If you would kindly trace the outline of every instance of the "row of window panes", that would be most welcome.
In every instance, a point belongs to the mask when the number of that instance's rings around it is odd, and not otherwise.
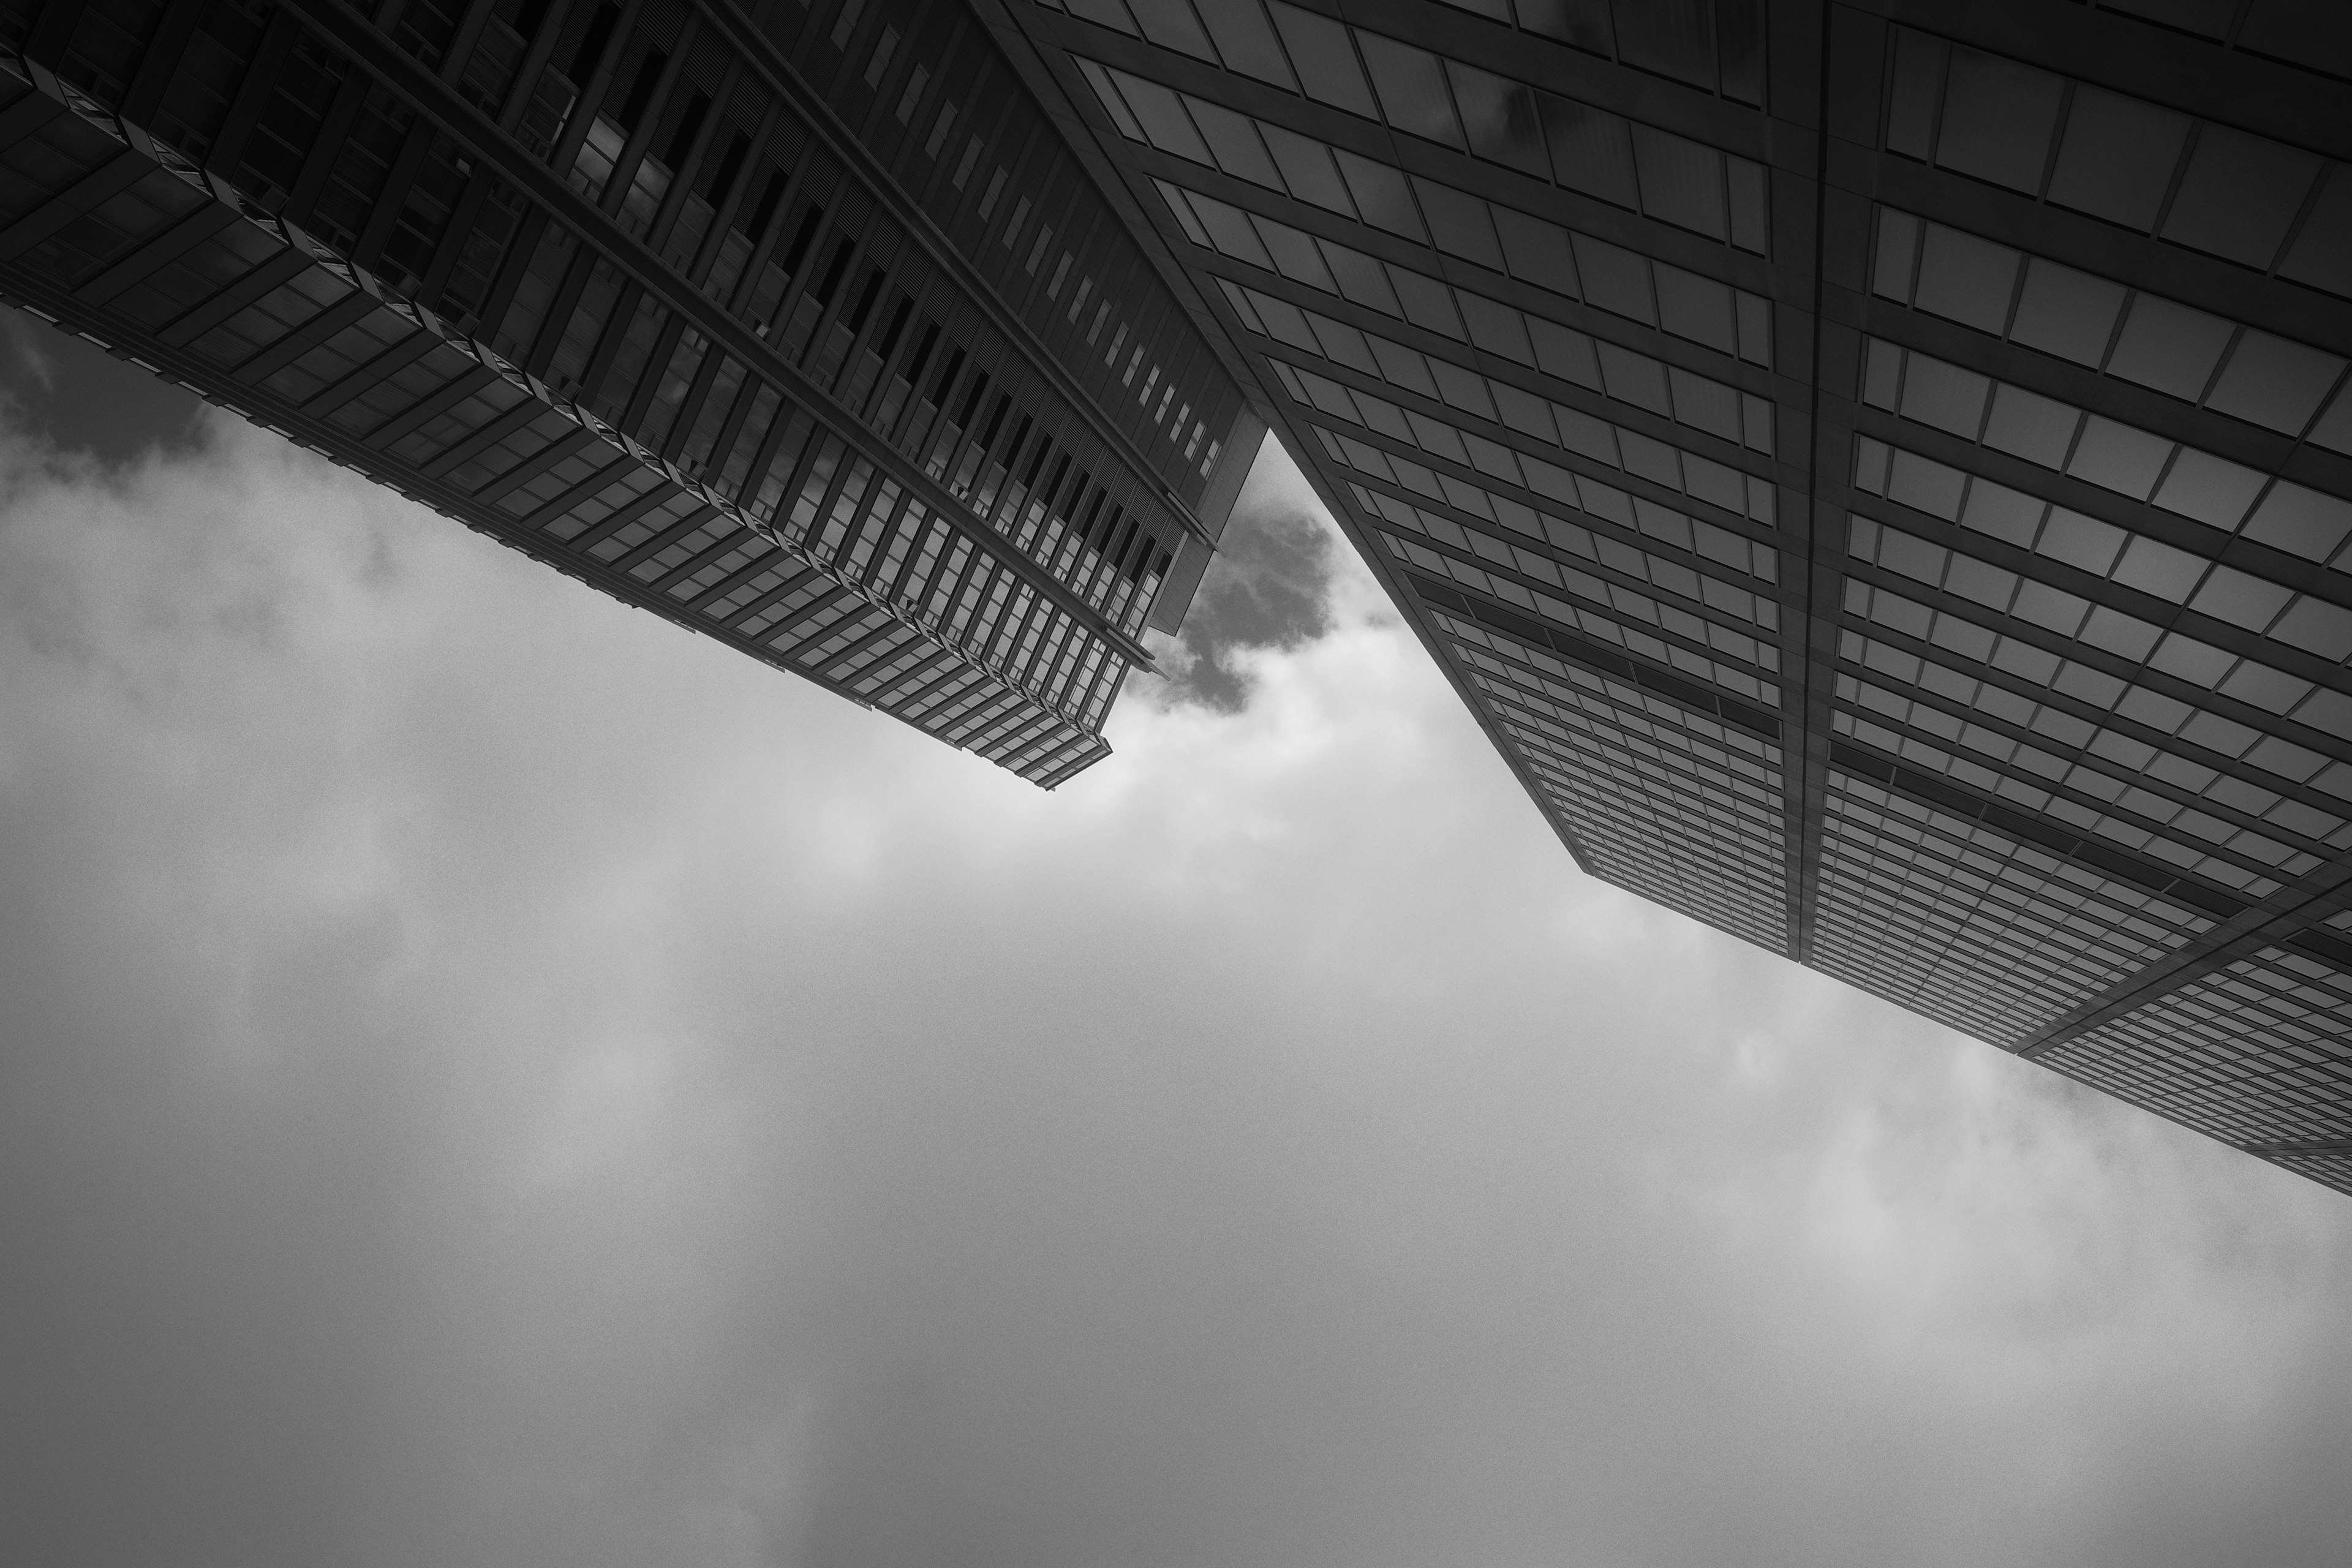
[[[2307,560],[2335,563],[2352,537],[2352,503],[2022,388],[1875,338],[1866,340],[1862,398],[1868,405],[2216,529],[2224,536],[2235,532]],[[1921,459],[1900,460],[1892,477],[1884,472],[1885,447],[1873,440],[1858,447],[1857,483],[1877,494],[1899,488],[1918,498],[1903,503],[1950,519],[1962,505],[1963,470]],[[2042,502],[2010,489],[2013,509],[2038,516]]]
[[[1245,325],[1258,334],[1551,444],[1562,444],[1554,412],[1545,399],[1519,387],[1336,321],[1220,277],[1217,282]],[[1774,408],[1767,399],[1538,317],[1525,318],[1538,370],[1586,390],[1770,457],[1773,452]]]
[[[1658,626],[1663,610],[1672,629],[1703,642],[1695,626],[1708,616],[1675,612],[1677,604],[1734,618],[1768,634],[1779,631],[1778,603],[1716,577],[1696,574],[1681,563],[1592,537],[1576,525],[1546,516],[1559,552],[1580,554],[1612,575],[1606,579],[1561,562],[1548,553],[1392,497],[1364,490],[1373,500],[1372,511],[1394,531],[1443,543],[1461,554],[1568,591],[1594,605],[1616,607],[1622,614]],[[1741,652],[1737,655],[1763,668],[1777,668],[1777,655]],[[1655,591],[1672,595],[1675,600],[1662,605],[1650,595]],[[1754,638],[1750,632],[1723,649],[1727,652]],[[1643,585],[1639,591],[1620,579],[1625,576]]]
[[[1619,588],[1611,595],[1612,614],[1582,610],[1461,560],[1440,554],[1414,541],[1382,532],[1380,536],[1391,553],[1433,576],[1442,576],[1496,600],[1540,615],[1557,625],[1722,688],[1752,701],[1767,702],[1771,685],[1753,673],[1755,640]],[[1748,661],[1748,668],[1726,663],[1712,655],[1717,651]]]
[[[2162,1000],[2053,1047],[2040,1058],[2052,1068],[2131,1100],[2158,1105],[2204,1131],[2242,1142],[2340,1140],[2352,1131],[2352,1065],[2347,1065],[2342,995],[2316,1007],[2290,999],[2302,977],[2281,973],[2281,967],[2308,961],[2273,947]]]
[[[2062,754],[2056,759],[2007,761],[2105,802],[2122,800],[2141,815],[2163,824],[2192,805],[2226,814],[2244,827],[2259,821],[2313,855],[2352,847],[2352,833],[2342,815],[2311,804],[2315,798],[2345,805],[2305,786],[2270,777],[2291,795],[2196,761],[2182,747],[2150,744],[2143,736],[2152,732],[2170,742],[2191,714],[2188,706],[2146,689],[2104,677],[2103,691],[2120,691],[2113,710],[2123,725],[2084,718],[2079,708],[2110,718],[2099,706],[2050,692],[2028,698],[1990,676],[1990,667],[1942,662],[1847,628],[1841,632],[1840,658],[1902,684],[1906,692],[1929,691],[1952,710],[2035,736]],[[2231,825],[2218,822],[2203,836],[2220,842]],[[1956,738],[1949,721],[1940,721],[1937,732],[1948,740]],[[2080,776],[2063,771],[2069,757],[2074,759]],[[1994,740],[1979,749],[1996,754]]]
[[[825,214],[822,205],[778,199],[796,182],[799,192],[827,185],[836,177],[823,169],[785,129],[775,131],[776,153],[793,175],[750,156],[751,136],[733,128],[724,153],[716,151],[723,137],[711,137],[695,180],[667,235],[656,236],[670,261],[721,302],[730,302],[764,337],[776,332],[779,348],[790,356],[813,355],[812,373],[824,382],[840,376],[847,400],[855,406],[866,398],[877,367],[862,357],[845,363],[845,326],[852,336],[871,310],[872,278],[855,298],[854,324],[836,321],[833,331],[811,337],[814,318],[831,303],[846,254],[835,243],[824,283],[812,299],[806,278],[795,279]],[[614,93],[612,107],[626,120],[659,116],[653,144],[633,177],[641,184],[654,171],[641,214],[625,199],[618,218],[632,232],[650,224],[671,179],[668,164],[686,163],[710,107],[708,96],[686,85],[673,88],[665,105],[651,102],[668,57],[648,38],[635,38],[620,59],[633,85]],[[1213,461],[1199,456],[1207,435],[1206,421],[1190,420],[1195,400],[1184,399],[1176,423],[1168,423],[1174,385],[1170,382],[1160,401],[1139,397],[1130,421],[1139,435],[1148,426],[1164,430],[1171,448],[1165,459],[1195,486]],[[719,242],[708,247],[707,276],[697,275],[696,243],[732,188],[738,195],[732,221]],[[605,118],[582,141],[580,157],[619,154],[629,127]],[[566,335],[572,363],[551,366],[551,377],[560,386],[581,372],[593,345],[593,329]],[[756,282],[741,275],[771,227],[775,227],[774,250]],[[586,305],[610,314],[621,280],[616,272],[601,290],[592,288]],[[735,117],[758,119],[758,103],[736,103]],[[1066,259],[1047,293],[1053,303],[1069,267]],[[543,282],[541,291],[551,293],[561,274],[556,267]],[[783,226],[799,216],[796,237],[787,245]],[[585,57],[596,44],[593,30],[580,42]],[[904,301],[895,312],[885,307],[883,321],[902,320]],[[587,193],[594,197],[602,189],[602,179],[590,179]],[[593,58],[583,58],[574,69],[592,69]],[[785,294],[797,282],[798,307]],[[845,11],[842,20],[855,26],[856,16]],[[562,247],[565,240],[551,238],[542,244]]]
[[[1833,730],[1917,766],[1944,774],[2161,860],[2175,869],[2259,898],[2275,889],[2276,876],[2297,877],[2317,867],[2321,858],[2296,850],[2277,839],[2116,780],[2090,763],[2070,763],[1985,723],[1972,721],[1905,692],[1841,675]],[[2023,769],[2027,782],[2010,769]]]
[[[1882,586],[1848,578],[1845,610],[1915,644],[1928,644],[1957,656],[1964,667],[1992,668],[2028,686],[2042,685],[2103,716],[2108,704],[2128,701],[2131,721],[2152,727],[2173,721],[2186,761],[2200,768],[2237,763],[2267,775],[2271,793],[2300,797],[2309,805],[2319,792],[2336,801],[2352,800],[2352,769],[2294,742],[2237,723],[2208,709],[2192,709],[2179,721],[2185,704],[2130,700],[2131,686],[2080,660],[2061,661],[2048,651],[2013,636],[1999,636],[1963,616],[1929,607]],[[2169,753],[2107,726],[2111,738],[2100,742],[2100,754],[2125,764],[2158,768],[2181,787],[2193,787],[2200,773],[2162,762]],[[1935,683],[1939,667],[1923,669],[1923,683]],[[2059,722],[2053,718],[2043,721],[2045,731]]]
[[[1737,516],[1770,527],[1774,515],[1774,491],[1769,481],[1578,411],[1556,405],[1551,411],[1567,443],[1560,449]],[[1360,410],[1366,404],[1396,415],[1409,435],[1382,434],[1471,469],[1486,479],[1521,487],[1530,493],[1569,505],[1580,505],[1579,474],[1423,415],[1402,421],[1402,411],[1380,399],[1349,395],[1346,413],[1335,399],[1329,413],[1368,430],[1378,428]],[[1405,459],[1382,457],[1351,438],[1347,462],[1441,499],[1465,480],[1442,487],[1423,470],[1412,481],[1394,477],[1421,467]],[[1301,407],[1321,407],[1286,363],[1273,362],[1286,391]]]
[[[489,374],[449,344],[437,342],[362,395],[349,399],[330,416],[410,467],[442,466],[461,444],[475,449],[464,461],[446,468],[450,481],[477,491],[504,473],[579,434],[576,420],[548,408],[518,426],[505,415],[528,416],[529,395],[514,378]],[[735,522],[688,495],[683,494],[617,531],[604,529],[581,540],[598,559],[622,566],[649,586],[674,574],[739,531]],[[191,345],[232,368],[350,292],[352,287],[315,268],[304,272]],[[322,368],[351,369],[361,356],[423,330],[380,308],[271,377],[281,393],[303,391],[280,380],[319,355],[331,356],[331,365],[308,367],[314,385]],[[545,475],[560,483],[608,467],[638,468],[605,447],[575,453]],[[772,547],[758,540],[729,547],[722,570],[749,564]],[[622,557],[683,513],[692,528],[682,537],[664,537],[627,562]],[[640,468],[635,478],[613,481],[605,488],[651,500],[646,486],[660,482]],[[574,516],[552,526],[558,535],[581,532],[587,520]],[[448,405],[421,420],[407,411],[429,401]],[[670,590],[676,595],[709,580],[707,569]],[[453,403],[441,389],[472,385],[471,395]],[[519,488],[508,492],[528,509],[531,496]],[[399,429],[397,436],[370,436],[380,427]],[[1055,645],[1063,642],[1069,628],[1056,626]]]
[[[1659,726],[1618,709],[1597,697],[1545,695],[1528,689],[1529,673],[1497,659],[1478,658],[1475,649],[1456,648],[1472,668],[1470,682],[1494,698],[1499,718],[1526,727],[1530,724],[1583,753],[1595,745],[1605,747],[1614,766],[1633,766],[1636,754],[1663,768],[1678,798],[1700,802],[1742,824],[1741,831],[1779,850],[1781,810],[1775,784],[1737,753],[1716,748],[1674,726]],[[1565,735],[1558,725],[1579,733]]]
[[[1498,710],[1497,721],[1532,769],[1578,802],[1580,809],[1609,824],[1595,838],[1654,861],[1664,859],[1746,884],[1762,904],[1778,905],[1784,858],[1780,844],[1749,816],[1685,792],[1683,782],[1663,768],[1588,737],[1573,735],[1515,717],[1506,709]]]
[[[919,143],[920,155],[952,175],[931,190],[947,227],[983,271],[998,279],[1050,339],[1099,348],[1107,323],[1118,321],[1118,338],[1150,342],[1171,386],[1180,358],[1184,379],[1203,382],[1202,395],[1180,399],[1221,429],[1241,401],[1184,319],[1156,285],[1121,226],[1103,205],[1088,180],[1068,162],[1054,132],[1037,122],[1025,93],[1003,91],[1005,66],[973,18],[951,11],[898,17],[909,30],[903,54],[899,26],[881,25],[858,79],[869,91],[904,67],[893,117],[900,128],[929,124]],[[1116,350],[1100,367],[1090,355],[1069,353],[1065,359],[1150,449],[1145,422],[1125,409],[1110,388],[1120,356]],[[864,0],[848,0],[835,18],[829,37],[836,50],[852,47]],[[992,159],[991,136],[1019,152],[1020,187],[1008,189],[1013,171]],[[1110,297],[1113,288],[1132,288],[1146,298],[1140,310],[1129,317]],[[982,110],[961,111],[948,93],[961,90],[971,104],[991,104],[998,120],[985,126]],[[917,141],[909,135],[898,173],[911,184]],[[1180,418],[1166,438],[1181,443],[1188,420]],[[956,63],[943,68],[934,51],[944,50]],[[966,74],[959,87],[949,79],[956,70]],[[921,119],[933,99],[937,114]]]
[[[1669,594],[1686,605],[1701,605],[1769,631],[1778,631],[1778,602],[1714,574],[1694,572],[1685,562],[1626,544],[1545,512],[1523,520],[1539,523],[1552,550],[1591,562],[1608,572]],[[1502,535],[1475,522],[1467,523],[1351,481],[1349,488],[1367,514],[1400,530],[1442,542],[1455,550],[1555,585],[1562,585],[1561,562],[1528,543]],[[1610,604],[1605,584],[1587,573],[1568,586],[1594,603]]]
[[[2008,570],[1979,556],[1858,516],[1848,524],[1851,554],[1990,610],[2168,675],[2198,693],[2210,691],[2268,714],[2293,718],[2296,723],[2338,742],[2352,736],[2352,697],[2176,630],[2170,631]],[[2061,655],[2044,649],[2041,658],[2013,651],[2002,667],[2044,685],[2055,679]],[[1987,629],[1973,639],[1990,655],[1993,633]],[[2216,742],[2234,740],[2227,731],[2216,731]]]
[[[2352,610],[2095,519],[1866,437],[1858,442],[1859,488],[2003,542],[2271,639],[2333,665],[2352,658]],[[2154,645],[2159,628],[2105,606],[2070,624],[2088,637],[2095,627],[2103,646],[2137,659]],[[2053,630],[2063,621],[2068,595],[2051,599],[2038,588],[2035,600],[2046,603]],[[2282,511],[2301,499],[2286,490],[2276,497]]]
[[[1762,165],[1689,139],[1448,62],[1458,92],[1468,71],[1505,118],[1503,126],[1481,121],[1475,153],[1540,180],[1557,179],[1563,186],[1759,255],[1769,250],[1768,178]],[[1127,138],[1426,244],[1433,233],[1450,250],[1448,226],[1465,219],[1486,227],[1485,203],[1450,186],[1401,172],[1321,141],[1081,58],[1077,62],[1113,122]],[[1437,82],[1435,103],[1443,104],[1444,85]]]
[[[1431,621],[1455,639],[1452,651],[1473,670],[1506,678],[1532,702],[1532,686],[1539,684],[1553,705],[1569,700],[1625,739],[1624,743],[1662,756],[1681,753],[1680,766],[1701,775],[1717,788],[1751,802],[1772,800],[1780,760],[1778,747],[1748,732],[1559,658],[1554,653],[1441,611],[1432,611]],[[1763,834],[1774,845],[1780,841],[1777,815],[1767,809],[1771,824]]]
[[[1539,365],[1529,317],[1513,307],[1284,224],[1157,178],[1153,183],[1182,231],[1196,245],[1384,315],[1532,367]],[[1770,307],[1762,297],[1505,208],[1494,207],[1501,239],[1491,258],[1494,269],[1600,310],[1762,367],[1771,365]],[[1478,229],[1447,230],[1460,240]]]
[[[2165,896],[2124,882],[1989,827],[1832,768],[1828,797],[1836,832],[1858,832],[1885,847],[1870,851],[1906,860],[1924,853],[1932,858],[1924,884],[1932,889],[1991,893],[1996,874],[2009,879],[1999,897],[2008,901],[2028,898],[2057,906],[2120,942],[2126,933],[2137,942],[2157,944],[2145,954],[2151,958],[2211,928],[2207,916]]]
[[[1072,507],[1090,497],[1098,510],[1103,498],[1047,434],[1025,413],[929,317],[914,314],[914,297],[889,290],[883,268],[867,265],[852,305],[842,283],[853,280],[854,241],[845,235],[835,244],[822,282],[798,295],[780,347],[816,349],[815,374],[836,384],[844,399],[1013,541],[1067,578],[1085,531],[1034,498],[1039,474],[1064,482]],[[748,466],[784,409],[778,393],[729,356],[710,354],[710,343],[692,328],[681,328],[662,370],[653,372],[648,356],[663,342],[667,312],[648,296],[640,299],[609,374],[593,393],[600,415],[617,420],[641,409],[636,435],[731,498],[755,482]],[[932,427],[940,406],[961,395],[965,418]],[[989,419],[983,439],[964,442],[965,422],[982,413]],[[913,388],[929,373],[938,376],[929,398],[916,398]],[[594,312],[602,301],[587,289],[577,312]],[[827,331],[815,333],[839,296],[841,307]],[[583,258],[569,265],[609,268],[601,258]],[[820,216],[814,207],[801,227],[804,239]],[[679,416],[688,405],[700,411],[689,426]],[[587,342],[593,331],[566,334]],[[1018,480],[1005,482],[1026,461]]]
[[[1886,148],[2175,244],[2340,295],[2352,296],[2352,172],[2307,151],[1906,28],[1895,28],[1886,129]]]
[[[1873,289],[1879,295],[2200,406],[2343,453],[2352,454],[2352,397],[2338,391],[2347,363],[2343,357],[1950,227],[1882,206]]]
[[[1446,0],[1460,9],[1582,50],[1757,107],[1764,102],[1764,48],[1759,0],[1718,0],[1711,6],[1660,7],[1647,0],[1590,0],[1566,6],[1550,0]],[[1345,30],[1327,16],[1270,0],[1040,0],[1045,5],[1293,91],[1368,114],[1361,77],[1345,55]]]
[[[1276,378],[1295,403],[1409,446],[1483,476],[1562,501],[1577,497],[1579,476],[1453,424],[1293,368],[1283,361],[1271,361]],[[1548,415],[1558,422],[1558,448],[1737,514],[1745,505],[1752,520],[1769,524],[1772,491],[1767,481],[1562,405],[1550,405]]]
[[[1507,705],[1496,710],[1496,721],[1529,769],[1578,801],[1580,810],[1616,820],[1593,837],[1623,851],[1664,830],[1675,863],[1731,878],[1753,889],[1759,902],[1779,903],[1785,855],[1753,816],[1686,791],[1684,781],[1654,764],[1645,765],[1599,742],[1555,732],[1514,715]]]
[[[1505,633],[1439,610],[1429,611],[1430,621],[1463,644],[1486,648],[1503,658],[1574,686],[1586,697],[1604,695],[1610,702],[1609,721],[1623,727],[1661,724],[1698,738],[1695,743],[1733,751],[1760,761],[1767,772],[1760,776],[1776,779],[1783,760],[1778,746],[1736,725],[1732,726],[1607,676],[1601,676]],[[1548,681],[1545,689],[1558,694],[1556,684]]]

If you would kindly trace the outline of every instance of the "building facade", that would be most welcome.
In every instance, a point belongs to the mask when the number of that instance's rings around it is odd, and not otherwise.
[[[672,0],[4,0],[0,27],[0,295],[613,595],[920,727],[1050,788],[1108,752],[1098,731],[1148,627],[1178,624],[1263,429],[1231,376],[978,23],[959,6],[892,0],[737,5]]]
[[[978,0],[1045,101],[1057,100],[1168,266],[1194,279],[1208,329],[1578,862],[1595,875],[2315,1179],[2352,1192],[2352,21],[2299,0]]]

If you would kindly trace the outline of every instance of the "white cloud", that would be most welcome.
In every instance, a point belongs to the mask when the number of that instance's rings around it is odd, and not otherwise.
[[[0,1226],[28,1286],[0,1307],[12,1342],[41,1348],[0,1422],[33,1499],[9,1555],[26,1561],[918,1563],[1602,1562],[2188,1563],[2212,1560],[2219,1520],[2278,1564],[2335,1562],[2352,1525],[2320,1459],[2346,1441],[2345,1204],[1580,877],[1345,547],[1324,636],[1232,652],[1251,695],[1229,716],[1139,681],[1114,721],[1115,758],[1052,795],[571,583],[229,423],[203,452],[99,476],[9,447],[1,521],[0,982],[16,1003],[0,1098]]]

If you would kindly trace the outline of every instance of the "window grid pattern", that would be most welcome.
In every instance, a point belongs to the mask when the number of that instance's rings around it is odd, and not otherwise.
[[[1832,770],[1811,962],[1827,973],[1996,1045],[2015,1046],[2077,1003],[2116,983],[2211,927],[2203,914],[1864,778]]]
[[[1485,81],[1472,154],[1544,180],[1555,176],[1562,186],[1759,255],[1767,251],[1767,170],[1751,160],[1549,93],[1539,94],[1478,71]],[[1080,67],[1113,123],[1130,139],[1423,243],[1465,205],[1484,208],[1477,199],[1438,182],[1404,174],[1346,150],[1080,57]],[[1443,105],[1444,85],[1433,79],[1423,105]],[[1463,151],[1459,137],[1431,138]]]
[[[2352,296],[2352,170],[2304,149],[1906,28],[1892,29],[1885,143],[1888,152],[1973,177],[2155,239],[2338,296]]]
[[[1450,650],[1557,819],[1565,824],[1605,878],[1774,951],[1785,951],[1784,846],[1778,747],[1741,729],[1558,657],[1555,652],[1465,617],[1433,610],[1431,621],[1452,639]]]
[[[773,521],[700,484],[585,409],[559,403],[529,375],[293,227],[249,208],[117,293],[120,313],[72,299],[71,284],[136,258],[184,205],[159,197],[165,181],[210,200],[201,176],[158,143],[157,163],[135,183],[139,203],[112,205],[103,226],[61,225],[58,248],[26,254],[63,277],[12,263],[10,291],[67,306],[90,335],[155,333],[205,395],[457,517],[626,598],[751,644],[752,650],[890,712],[910,710],[922,691],[904,651],[920,646],[975,665],[980,693],[996,698],[987,727],[902,713],[1039,782],[1051,782],[1104,753],[1096,731],[1126,660],[1031,591],[1017,616],[992,618],[987,642],[939,637],[937,618],[911,608],[927,584],[903,568],[942,559],[896,542],[938,521],[909,504],[881,505],[879,488],[843,509],[840,482],[811,498],[817,463],[809,416],[786,409],[764,444],[775,485],[797,479],[803,509]],[[0,153],[0,222],[20,220],[75,184],[79,172],[121,158],[134,135],[88,101],[52,111],[35,138]],[[752,639],[719,617],[719,606],[751,609],[740,589],[779,554],[839,585],[838,601]],[[954,596],[938,600],[950,616],[1008,574],[992,556],[966,549]],[[831,503],[852,526],[832,534],[809,528],[817,503]],[[6,96],[29,112],[36,89],[17,79]],[[902,569],[891,583],[875,579],[882,561]]]
[[[1481,211],[1440,230],[1445,244],[1471,253],[1462,258],[1613,318],[1686,341],[1768,370],[1771,363],[1770,308],[1762,297],[1598,239],[1482,203]],[[1486,295],[1454,287],[1420,269],[1391,263],[1161,178],[1151,182],[1181,230],[1192,244],[1371,311],[1527,365],[1538,365],[1532,316]]]
[[[1881,205],[1871,286],[1876,295],[2204,409],[2352,456],[2352,399],[2343,389],[2344,356],[1947,226]]]
[[[2071,1077],[2234,1144],[2352,1143],[2352,975],[2290,948],[2269,947],[2040,1055],[2039,1060]]]

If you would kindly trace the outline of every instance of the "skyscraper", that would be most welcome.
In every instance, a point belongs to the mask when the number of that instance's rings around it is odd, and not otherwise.
[[[758,24],[732,5],[669,0],[8,0],[0,6],[0,290],[16,303],[612,594],[880,709],[1050,787],[1106,753],[1098,731],[1148,626],[1178,624],[1255,448],[1259,428],[1232,380],[971,17],[910,0],[769,5]]]
[[[1241,375],[1580,865],[1620,885],[2325,1183],[2352,1191],[2352,21],[2297,0],[980,0],[1044,100],[1062,103],[1171,266],[1188,275]]]

